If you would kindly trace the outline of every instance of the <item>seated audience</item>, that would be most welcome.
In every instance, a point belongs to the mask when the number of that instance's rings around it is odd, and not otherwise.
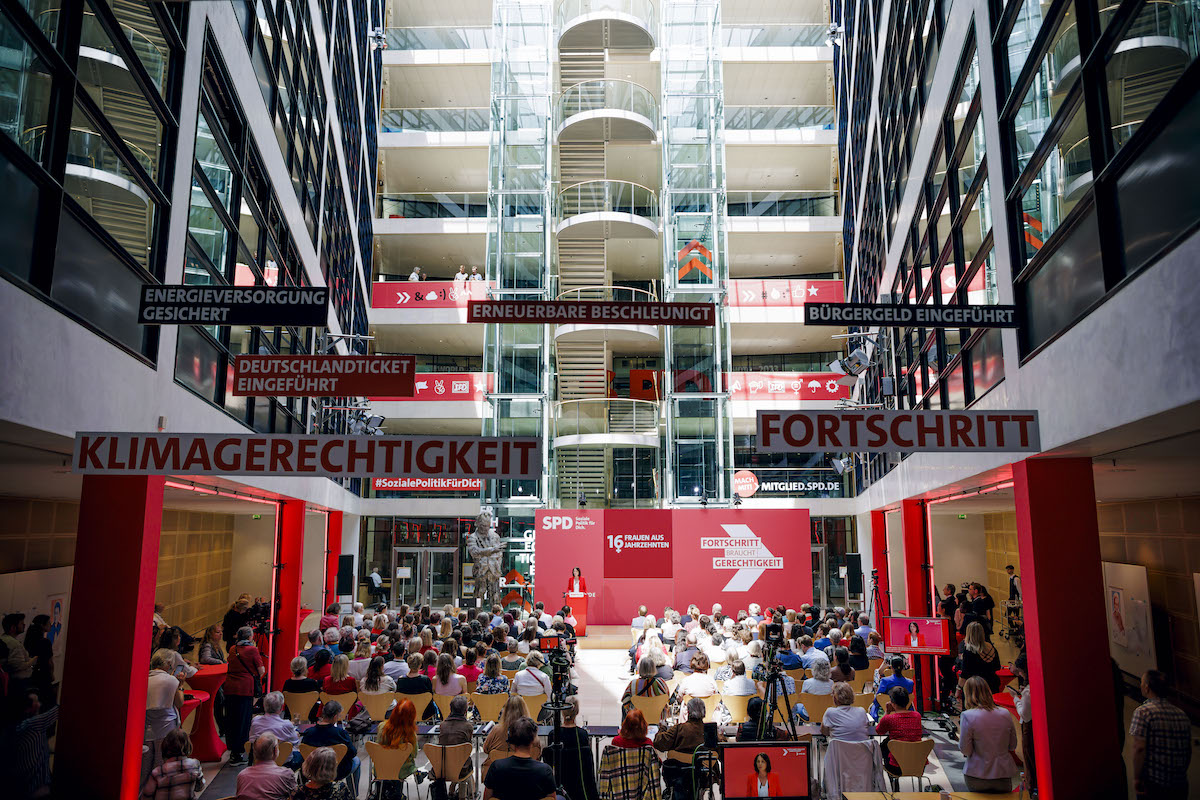
[[[200,762],[190,757],[192,746],[187,733],[179,727],[168,733],[162,743],[162,763],[152,769],[142,789],[141,797],[150,800],[190,800],[199,796],[205,785],[205,781]]]
[[[318,686],[323,685],[324,679],[330,675],[332,661],[334,654],[330,649],[322,649],[317,653],[308,670],[308,677],[316,681]]]
[[[508,693],[510,683],[508,677],[501,673],[501,659],[494,654],[487,657],[483,673],[479,677],[475,692],[482,694],[497,694]]]
[[[383,671],[385,675],[395,681],[407,676],[409,672],[409,666],[407,662],[405,645],[403,641],[397,641],[392,644],[390,659],[386,660],[384,666]]]
[[[434,695],[453,696],[466,693],[466,682],[463,676],[456,673],[452,656],[446,653],[442,653],[438,657],[433,685],[433,691]]]
[[[462,658],[463,663],[457,670],[459,675],[463,677],[468,684],[477,683],[483,671],[477,663],[477,652],[473,649],[468,649]]]
[[[850,637],[849,656],[849,662],[851,667],[856,670],[864,670],[869,668],[869,658],[865,640],[856,634]]]
[[[875,660],[880,659],[886,659],[887,655],[882,647],[882,635],[872,630],[868,637],[867,655],[869,659]]]
[[[697,638],[694,631],[686,634],[685,645],[683,648],[676,647],[674,668],[674,672],[681,672],[686,675],[691,674],[692,670],[691,663],[692,659],[699,651],[697,647]]]
[[[345,654],[338,654],[332,661],[330,675],[323,680],[322,691],[331,695],[338,695],[357,691],[357,682],[349,673],[349,660]]]
[[[875,691],[876,694],[888,694],[892,688],[898,686],[903,688],[911,695],[915,687],[915,682],[903,676],[903,671],[905,667],[905,659],[901,656],[896,656],[891,659],[892,672],[880,680]]]
[[[804,679],[801,690],[805,693],[817,695],[828,695],[832,693],[834,683],[831,676],[831,666],[828,660],[821,659],[814,661],[812,669],[813,677]]]
[[[273,733],[263,731],[253,740],[252,749],[253,764],[240,772],[236,778],[237,800],[289,800],[297,787],[295,769],[301,764],[298,750],[292,751],[297,767],[279,766],[274,763],[279,754],[279,741]]]
[[[276,742],[285,741],[295,746],[299,744],[300,736],[294,724],[290,721],[283,719],[281,715],[285,705],[284,698],[281,692],[275,691],[263,696],[263,714],[253,718],[249,731],[249,738],[252,743],[262,735],[268,733],[274,737]],[[298,750],[294,750],[289,765],[293,770],[299,768],[301,761]]]
[[[449,708],[450,713],[438,726],[439,731],[437,745],[446,747],[473,742],[473,724],[466,718],[470,703],[465,695],[458,695],[451,700]],[[431,790],[434,800],[447,800],[446,781],[436,780],[432,782]],[[472,768],[472,762],[470,758],[464,763],[459,776],[460,780],[468,776]]]
[[[549,698],[552,688],[550,676],[543,671],[543,658],[540,652],[534,651],[529,654],[525,668],[518,672],[511,683],[514,693],[523,696],[532,696],[544,694]]]
[[[352,774],[355,787],[359,785],[360,769],[360,761],[357,755],[357,749],[348,733],[337,722],[343,712],[343,706],[337,701],[333,700],[324,704],[322,708],[316,724],[301,733],[301,743],[307,745],[320,748],[329,747],[338,744],[346,745],[346,752],[336,769],[336,777],[339,781]],[[311,797],[321,797],[315,794]]]
[[[171,674],[172,660],[168,652],[159,650],[155,652],[151,660],[147,688],[146,732],[148,742],[152,748],[151,761],[154,766],[161,763],[160,751],[162,741],[168,733],[179,727],[184,699],[180,680]],[[31,690],[36,699],[37,694]]]
[[[633,708],[623,718],[618,735],[612,740],[612,744],[617,747],[634,749],[646,746],[653,746],[653,742],[647,738],[648,724],[640,709]]]
[[[893,776],[900,774],[900,766],[888,750],[888,742],[893,741],[916,742],[921,740],[923,736],[921,714],[911,707],[909,691],[903,686],[895,685],[887,692],[889,699],[884,708],[883,713],[875,729],[877,733],[889,737],[881,744],[885,758],[884,767]]]
[[[753,680],[746,676],[745,664],[739,660],[735,660],[730,664],[731,677],[725,681],[721,694],[727,696],[751,696],[756,694],[757,689]]]
[[[533,746],[537,739],[537,727],[533,721],[525,717],[513,721],[507,726],[506,740],[513,752],[512,756],[496,761],[488,771],[485,778],[483,800],[527,800],[531,798],[542,798],[555,793],[557,783],[552,769],[538,760]]]
[[[717,693],[715,682],[708,674],[710,664],[707,656],[703,653],[697,653],[690,661],[691,672],[678,684],[677,688],[681,697],[704,698],[709,697]]]
[[[371,642],[359,639],[357,642],[353,657],[349,660],[347,668],[347,674],[356,681],[360,681],[364,678],[372,660]]]
[[[835,662],[832,667],[831,672],[832,679],[836,682],[849,682],[855,679],[855,670],[850,663],[850,655],[847,648],[838,646],[834,651],[835,657]]]
[[[584,800],[596,800],[600,796],[596,785],[595,764],[587,730],[576,725],[580,708],[578,697],[571,695],[564,700],[567,706],[562,713],[562,726],[557,732],[553,731],[548,735],[549,745],[561,745],[561,763],[560,776],[568,797]],[[548,747],[541,756],[549,764],[555,751]]]
[[[835,705],[827,709],[821,723],[821,733],[830,738],[842,741],[866,741],[870,735],[870,722],[866,710],[854,705],[854,691],[848,683],[838,682],[833,687],[832,694]]]
[[[752,697],[747,706],[747,720],[737,727],[736,741],[769,741],[790,739],[790,735],[786,729],[778,724],[767,727],[767,706],[763,699],[758,697]]]
[[[654,748],[661,752],[677,751],[690,753],[704,743],[704,720],[706,708],[702,698],[691,698],[686,703],[687,720],[677,725],[662,728],[654,738]]]
[[[304,693],[316,691],[320,691],[321,684],[307,675],[308,661],[302,656],[298,656],[290,661],[290,667],[293,677],[286,679],[281,690],[286,693]]]
[[[652,659],[647,655],[638,664],[638,676],[628,684],[621,698],[622,713],[626,715],[633,709],[632,696],[653,697],[668,694],[670,690],[665,681],[657,676]]]
[[[318,627],[322,632],[330,628],[337,628],[339,624],[341,605],[340,603],[331,603],[326,609],[324,613],[319,620]]]
[[[300,773],[303,782],[292,796],[292,800],[353,800],[353,796],[342,779],[337,775],[338,767],[336,755],[332,748],[327,746],[320,746],[310,752],[303,764]]]
[[[322,634],[321,630],[315,629],[307,633],[308,645],[304,650],[300,651],[299,656],[305,659],[306,663],[310,665],[315,658],[317,652],[324,648]]]
[[[406,744],[412,746],[412,750],[408,758],[401,767],[398,780],[383,782],[381,800],[400,800],[403,796],[402,786],[404,780],[416,771],[417,740],[416,719],[416,708],[410,700],[403,699],[391,714],[379,726],[376,741],[385,748],[398,749]]]
[[[1012,753],[1017,747],[1016,727],[1011,715],[1006,709],[995,705],[992,690],[983,676],[975,675],[966,680],[964,686],[964,710],[961,715],[959,745],[961,752],[967,757],[963,771],[967,791],[1009,793],[1012,789],[1012,779],[1018,772]],[[968,638],[971,627],[980,626],[978,622],[972,622],[968,629]]]
[[[371,695],[388,694],[396,691],[396,681],[385,674],[385,664],[382,656],[376,656],[372,659],[365,676],[359,684],[358,689],[359,694]]]
[[[521,697],[514,695],[507,700],[497,723],[488,734],[483,743],[483,751],[486,757],[484,768],[484,775],[490,769],[489,765],[499,758],[503,758],[509,751],[510,747],[508,743],[508,729],[516,721],[520,719],[529,719],[527,707]],[[535,737],[531,746],[532,754],[534,758],[540,757],[542,748],[539,740]]]
[[[202,637],[197,659],[198,663],[202,665],[216,665],[225,664],[227,660],[223,642],[223,630],[220,624],[209,625]]]

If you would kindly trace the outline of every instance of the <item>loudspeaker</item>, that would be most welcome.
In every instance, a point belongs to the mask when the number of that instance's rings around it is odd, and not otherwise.
[[[847,570],[846,585],[846,590],[847,594],[861,594],[864,592],[863,585],[863,577],[861,559],[861,555],[857,553],[848,553],[846,556],[846,566]]]
[[[354,555],[340,555],[338,563],[338,569],[336,579],[335,592],[337,596],[354,595]]]

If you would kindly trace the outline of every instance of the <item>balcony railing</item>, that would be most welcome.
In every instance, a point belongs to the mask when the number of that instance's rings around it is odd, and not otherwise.
[[[443,218],[464,218],[473,217],[486,218],[488,214],[487,192],[468,192],[466,193],[416,193],[379,195],[378,210],[380,218],[415,218],[420,219]]]
[[[727,106],[725,110],[725,125],[728,130],[798,130],[811,129],[832,130],[835,125],[835,117],[833,105],[800,105],[798,106]]]
[[[1080,179],[1092,173],[1092,163],[1089,139],[1085,138],[1067,148],[1063,155],[1064,196],[1072,196],[1078,188],[1083,188],[1079,184]],[[1115,147],[1119,150],[1134,134],[1142,123],[1142,119],[1117,125],[1112,128]]]
[[[660,415],[660,404],[654,401],[623,398],[591,398],[579,400],[562,401],[553,404],[553,438],[585,436],[613,436],[615,444],[622,444],[620,437],[646,437],[648,446],[658,446]],[[587,441],[572,440],[568,445],[588,444]],[[648,445],[651,437],[654,441],[653,445]],[[593,440],[596,445],[605,442]],[[628,438],[623,441],[629,445]]]
[[[67,159],[68,163],[83,166],[119,175],[132,181],[132,175],[124,162],[109,142],[100,134],[87,128],[73,127],[69,134]],[[44,137],[47,126],[39,126],[26,130],[22,135],[22,146],[29,152],[40,152],[40,142]],[[125,140],[125,145],[150,176],[154,174],[154,159],[138,146]]]
[[[824,24],[752,24],[748,25],[723,25],[724,43],[725,47],[778,47],[827,46],[826,40],[828,36],[829,26]]]
[[[1135,39],[1154,38],[1176,39],[1184,43],[1188,38],[1188,11],[1179,0],[1147,0],[1123,36],[1122,42]],[[1073,23],[1063,30],[1052,49],[1057,76],[1055,81],[1056,87],[1069,88],[1063,78],[1068,72],[1076,70],[1080,63],[1080,49],[1077,25]],[[1120,3],[1113,3],[1099,10],[1100,30],[1105,29],[1118,9]]]
[[[604,301],[627,302],[656,302],[658,298],[654,292],[638,288],[618,286],[591,286],[571,289],[561,292],[556,299],[560,301],[592,301],[597,302]]]
[[[560,220],[583,214],[605,212],[633,214],[650,220],[657,225],[659,218],[659,203],[657,193],[642,185],[624,181],[599,179],[579,183],[562,189],[556,197],[556,218]]]
[[[654,31],[656,26],[655,8],[651,0],[560,0],[556,12],[555,20],[556,30],[562,31],[567,24],[580,17],[587,15],[605,16],[605,11],[609,14],[625,15],[637,18],[649,31]]]
[[[491,42],[491,26],[463,27],[431,27],[389,27],[385,32],[389,49],[400,50],[440,50],[489,49]]]
[[[797,217],[820,216],[837,216],[839,212],[839,200],[837,192],[832,190],[786,190],[782,191],[731,191],[727,193],[728,216],[780,216]]]
[[[166,55],[150,38],[140,31],[128,25],[120,24],[120,28],[158,89],[162,90],[166,67]],[[102,51],[121,58],[110,37],[93,12],[85,10],[80,33],[80,46]],[[55,40],[59,16],[58,7],[41,12],[39,22],[49,39]]]
[[[385,133],[421,132],[485,132],[489,130],[490,122],[490,109],[486,107],[465,107],[463,108],[384,108],[381,113],[380,130]]]
[[[600,110],[617,110],[631,112],[646,118],[654,124],[658,116],[658,105],[649,89],[631,81],[615,79],[587,80],[576,84],[563,91],[558,100],[557,123],[561,125],[563,121],[577,114]]]

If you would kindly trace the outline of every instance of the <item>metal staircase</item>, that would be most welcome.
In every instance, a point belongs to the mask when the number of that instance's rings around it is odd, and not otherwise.
[[[607,356],[605,342],[561,342],[556,345],[556,359],[558,374],[558,400],[564,401],[594,398],[604,398],[607,394]]]

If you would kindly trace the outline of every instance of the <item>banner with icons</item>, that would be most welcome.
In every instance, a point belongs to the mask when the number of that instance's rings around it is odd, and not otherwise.
[[[418,373],[413,376],[414,390],[412,396],[372,396],[368,399],[379,401],[422,401],[426,402],[465,401],[482,401],[494,383],[492,373]]]
[[[837,383],[839,376],[833,373],[771,372],[737,372],[726,374],[731,400],[781,400],[785,399],[827,401],[850,398],[850,387]]]

